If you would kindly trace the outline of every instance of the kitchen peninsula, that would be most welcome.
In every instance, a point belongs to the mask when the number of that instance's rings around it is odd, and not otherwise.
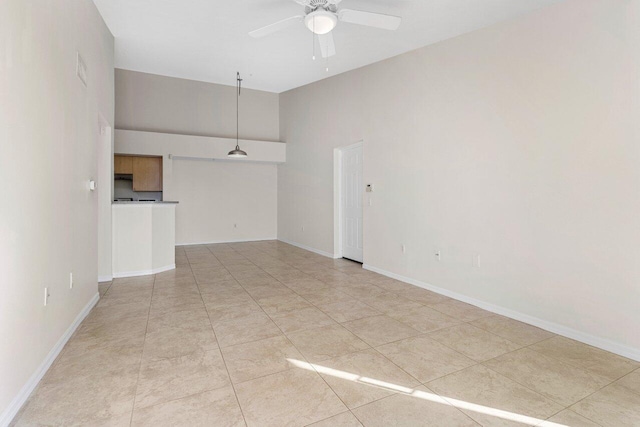
[[[113,244],[112,248],[113,264],[113,278],[119,278],[154,274],[175,268],[175,208],[178,202],[165,201],[155,202],[147,202],[135,201],[121,202],[117,201],[112,203],[112,222]]]

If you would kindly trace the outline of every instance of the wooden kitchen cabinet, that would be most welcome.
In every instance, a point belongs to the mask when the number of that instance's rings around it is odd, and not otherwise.
[[[131,157],[132,161],[133,185],[133,191],[146,191],[157,192],[162,191],[162,157]]]
[[[133,157],[129,156],[125,156],[116,155],[114,158],[114,174],[133,174]]]

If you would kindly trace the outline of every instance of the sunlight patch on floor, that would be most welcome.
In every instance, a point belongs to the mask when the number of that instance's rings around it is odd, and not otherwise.
[[[485,406],[448,397],[443,397],[436,394],[410,388],[367,377],[360,376],[360,375],[302,361],[288,358],[287,360],[296,367],[346,380],[384,389],[437,403],[439,403],[465,410],[492,416],[503,419],[528,425],[538,425],[542,424],[546,427],[568,427],[568,426],[524,415]]]

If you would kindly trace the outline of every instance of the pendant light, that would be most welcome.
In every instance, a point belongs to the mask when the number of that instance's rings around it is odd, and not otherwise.
[[[237,158],[242,158],[247,157],[247,153],[239,148],[239,98],[241,90],[241,84],[242,80],[238,71],[237,73],[237,105],[236,103],[237,109],[237,120],[236,145],[235,149],[228,153],[228,157]]]

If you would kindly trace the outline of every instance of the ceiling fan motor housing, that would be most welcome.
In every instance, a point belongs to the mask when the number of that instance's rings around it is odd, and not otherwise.
[[[305,7],[305,14],[309,14],[319,9],[323,9],[327,11],[335,13],[337,12],[337,7],[335,3],[331,3],[327,0],[308,0],[308,4]]]

